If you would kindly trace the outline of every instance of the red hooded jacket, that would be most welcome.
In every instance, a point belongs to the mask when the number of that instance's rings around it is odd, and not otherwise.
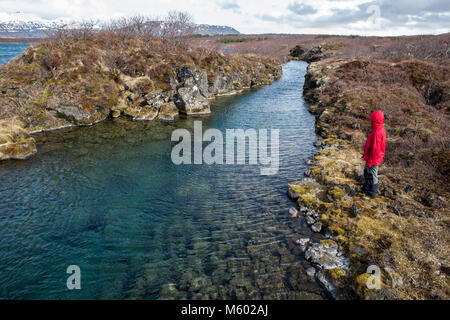
[[[381,165],[385,154],[386,140],[386,132],[384,128],[384,115],[382,111],[374,111],[370,116],[372,124],[372,131],[368,137],[365,145],[363,159],[365,160],[368,167],[372,167],[374,165]]]

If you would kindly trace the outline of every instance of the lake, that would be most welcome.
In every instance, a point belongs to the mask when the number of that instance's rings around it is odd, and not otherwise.
[[[25,49],[31,45],[33,45],[30,43],[0,43],[0,65],[6,64],[8,62],[15,57],[21,55],[24,51]]]

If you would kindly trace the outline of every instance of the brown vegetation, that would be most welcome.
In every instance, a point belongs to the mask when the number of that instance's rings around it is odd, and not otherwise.
[[[425,35],[421,36],[395,37],[372,37],[352,36],[277,34],[271,34],[257,35],[262,41],[255,41],[229,42],[224,44],[221,40],[233,37],[230,36],[219,36],[201,37],[193,39],[193,46],[204,47],[234,54],[251,53],[259,54],[267,56],[276,57],[285,62],[289,57],[289,51],[299,43],[307,50],[320,44],[327,49],[328,55],[338,58],[351,58],[364,57],[369,59],[378,58],[384,58],[401,60],[414,58],[426,60],[436,60],[443,61],[450,58],[450,33],[436,36]],[[238,37],[241,38],[255,38],[254,34]]]
[[[39,45],[28,48],[23,54],[0,68],[0,119],[6,120],[15,119],[29,132],[44,130],[73,125],[90,125],[112,116],[116,117],[125,114],[133,117],[137,114],[144,115],[157,114],[163,103],[166,112],[168,102],[174,101],[178,86],[184,81],[177,78],[179,68],[184,67],[204,75],[207,83],[202,87],[205,104],[207,99],[224,90],[240,90],[244,88],[269,83],[280,76],[281,68],[280,63],[276,59],[253,55],[246,55],[235,57],[204,48],[191,48],[187,47],[192,31],[192,24],[188,15],[174,12],[164,22],[163,37],[153,28],[152,21],[141,17],[136,17],[114,21],[106,29],[99,31],[93,30],[93,24],[87,22],[74,29],[55,30],[47,40]],[[174,114],[178,110],[169,110],[170,114]],[[161,117],[169,118],[162,113]]]
[[[300,184],[290,184],[300,195],[299,202],[318,211],[326,233],[330,233],[350,258],[350,271],[345,280],[334,281],[344,293],[362,298],[383,299],[446,299],[450,296],[449,287],[449,216],[448,203],[450,195],[450,139],[448,135],[450,107],[450,83],[447,44],[434,42],[449,37],[445,35],[440,37],[407,39],[417,48],[413,51],[403,44],[395,55],[387,55],[385,50],[375,57],[370,55],[355,57],[347,46],[320,45],[323,49],[323,60],[310,64],[305,85],[305,97],[311,104],[310,110],[317,116],[317,130],[321,137],[320,144],[325,147],[315,156],[313,165],[307,172],[323,185],[323,190],[313,195]],[[359,196],[364,163],[361,157],[365,140],[370,131],[369,115],[376,110],[382,110],[385,115],[385,126],[387,133],[387,149],[385,159],[380,169],[380,196],[374,200],[362,200]],[[364,286],[367,279],[366,268],[373,263],[383,269],[381,290],[369,290]],[[370,52],[369,44],[359,43],[363,47],[354,52]],[[353,58],[339,58],[349,55]],[[339,191],[339,198],[334,195]]]
[[[327,147],[317,154],[308,173],[324,186],[316,192],[296,186],[300,203],[319,211],[324,232],[329,232],[350,257],[350,273],[343,279],[339,276],[342,288],[361,298],[449,299],[449,218],[448,203],[450,192],[449,87],[449,47],[450,35],[410,37],[376,37],[293,35],[263,35],[261,40],[219,41],[230,37],[190,37],[190,17],[173,14],[163,37],[156,32],[155,25],[140,17],[118,20],[101,32],[93,32],[89,24],[68,33],[61,31],[40,45],[29,48],[23,55],[0,69],[0,119],[15,119],[17,138],[26,142],[26,131],[58,127],[70,123],[56,111],[56,105],[70,105],[89,115],[89,123],[121,113],[127,107],[142,107],[149,93],[172,90],[175,69],[180,66],[194,66],[206,72],[211,82],[220,72],[230,76],[234,73],[247,74],[246,84],[269,83],[264,74],[273,73],[280,66],[275,59],[253,55],[258,54],[286,61],[290,59],[289,50],[299,44],[306,52],[319,45],[324,54],[309,66],[305,89],[305,96],[317,118],[317,130],[322,137],[320,143]],[[380,198],[368,201],[358,198],[363,169],[362,148],[370,129],[369,114],[378,109],[385,113],[388,139],[386,157],[380,171]],[[364,285],[366,267],[375,263],[391,273],[384,273],[382,293],[367,291]],[[9,149],[13,140],[12,129],[4,124],[2,134]],[[401,277],[404,281],[398,286],[392,280],[392,274]],[[254,39],[254,36],[238,36],[242,38]]]

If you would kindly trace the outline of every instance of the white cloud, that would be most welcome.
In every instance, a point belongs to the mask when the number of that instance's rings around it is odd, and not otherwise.
[[[165,0],[10,0],[0,0],[0,20],[5,13],[9,14],[18,11],[48,19],[61,18],[79,20],[98,19],[102,20],[137,14],[148,15],[154,17],[162,17],[170,10],[177,10],[188,11],[194,18],[197,23],[229,25],[244,33],[323,33],[395,35],[402,34],[435,33],[450,32],[449,5],[448,0],[427,0],[411,1],[401,0],[397,2],[384,0],[317,0],[313,1],[299,0],[198,0],[169,1]],[[379,5],[381,12],[382,23],[380,29],[374,30],[367,21],[366,7],[371,4]]]

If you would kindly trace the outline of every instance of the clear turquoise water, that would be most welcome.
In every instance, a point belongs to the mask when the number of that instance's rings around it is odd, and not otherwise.
[[[0,65],[2,65],[8,62],[15,57],[21,55],[24,51],[25,49],[31,45],[33,44],[29,43],[19,43],[21,44],[14,43],[0,43]]]
[[[94,126],[57,131],[36,135],[39,153],[27,161],[9,161],[0,163],[0,298],[42,299],[170,299],[281,299],[328,298],[326,294],[316,282],[307,279],[305,271],[309,265],[292,241],[302,236],[313,236],[301,222],[287,218],[287,209],[294,204],[285,196],[288,182],[301,178],[306,167],[304,161],[314,154],[314,120],[302,98],[302,88],[307,64],[302,62],[290,62],[284,66],[284,76],[272,85],[237,96],[219,98],[212,105],[213,114],[201,118],[204,128],[230,129],[239,128],[280,128],[280,169],[277,175],[261,177],[258,166],[244,165],[174,165],[169,158],[173,144],[170,140],[172,131],[177,128],[187,128],[192,132],[194,118],[180,118],[173,122],[133,122],[126,119],[109,120]],[[82,290],[69,291],[66,287],[66,267],[72,264],[80,265]]]

